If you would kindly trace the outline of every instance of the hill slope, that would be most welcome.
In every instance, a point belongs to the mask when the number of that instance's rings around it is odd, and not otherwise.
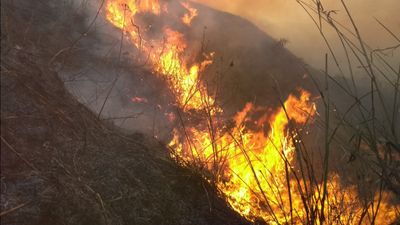
[[[116,128],[101,121],[91,112],[73,98],[65,89],[63,84],[48,62],[61,46],[69,45],[71,27],[80,30],[79,24],[71,21],[79,21],[80,17],[63,17],[57,10],[71,10],[66,6],[57,4],[53,1],[28,2],[24,1],[4,1],[1,5],[2,29],[1,56],[1,224],[166,224],[243,224],[247,223],[226,206],[225,202],[219,198],[212,187],[191,171],[179,167],[168,157],[168,151],[158,142],[139,134],[128,136],[121,134]],[[47,29],[50,23],[55,29]]]

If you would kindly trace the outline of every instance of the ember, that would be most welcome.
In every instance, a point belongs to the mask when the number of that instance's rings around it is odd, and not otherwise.
[[[137,103],[146,103],[149,101],[145,98],[138,97],[135,97],[131,98],[131,101]]]

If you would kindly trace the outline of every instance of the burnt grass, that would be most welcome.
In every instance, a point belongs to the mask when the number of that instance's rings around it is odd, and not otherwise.
[[[127,136],[111,125],[99,120],[96,115],[74,99],[65,89],[54,68],[54,63],[49,63],[54,55],[61,49],[70,45],[72,38],[87,28],[73,21],[79,21],[82,15],[60,17],[56,10],[69,10],[68,6],[49,1],[2,1],[1,8],[1,196],[1,224],[142,224],[249,224],[228,207],[226,202],[219,196],[215,188],[193,171],[179,166],[169,157],[168,150],[163,144],[141,134]]]

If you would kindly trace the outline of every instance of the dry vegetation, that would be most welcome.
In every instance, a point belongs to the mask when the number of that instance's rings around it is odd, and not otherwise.
[[[255,143],[248,142],[248,129],[255,129],[242,124],[221,125],[211,112],[219,111],[206,103],[200,122],[208,127],[193,131],[192,125],[186,121],[191,119],[180,119],[184,138],[173,141],[173,146],[180,149],[177,158],[182,157],[182,151],[187,164],[199,168],[207,178],[213,180],[230,201],[231,205],[244,216],[254,221],[266,221],[267,223],[308,224],[396,224],[400,222],[399,193],[400,177],[399,108],[400,68],[399,61],[393,60],[388,53],[398,50],[400,46],[399,37],[381,22],[377,19],[377,25],[382,27],[385,35],[393,36],[394,45],[380,49],[373,49],[365,43],[346,3],[342,1],[342,11],[350,21],[351,27],[345,27],[335,20],[336,10],[325,9],[320,1],[297,1],[314,22],[330,51],[325,55],[326,68],[318,74],[313,69],[304,68],[314,83],[318,113],[310,122],[309,126],[296,124],[290,112],[286,114],[289,124],[290,134],[288,138],[293,143],[296,161],[288,160],[284,146],[276,146],[277,150],[282,150],[279,157],[286,169],[280,177],[272,178],[259,171],[264,170],[270,173],[277,172],[270,169],[269,162],[253,156]],[[233,195],[242,193],[229,190],[231,176],[241,179],[245,189],[250,189],[243,198],[251,202],[245,202]],[[248,175],[241,174],[231,166],[240,155],[245,155]],[[336,31],[342,47],[333,46],[324,33],[327,28]],[[347,63],[341,64],[338,59],[337,52],[345,52]],[[340,72],[333,74],[328,67],[330,60],[334,61],[335,69]],[[277,82],[274,90],[278,93],[285,88]],[[280,101],[283,108],[285,97],[281,95]],[[355,71],[361,71],[362,77],[357,77]],[[247,175],[252,176],[254,181],[247,181]],[[227,175],[227,170],[232,170],[234,175]],[[239,155],[232,157],[232,151]],[[264,163],[264,169],[259,165]],[[226,130],[221,132],[221,127]]]
[[[77,224],[241,224],[248,223],[226,208],[226,203],[217,196],[217,189],[203,178],[219,183],[223,176],[225,162],[218,144],[217,124],[213,112],[218,111],[214,105],[207,105],[201,113],[197,113],[195,124],[202,120],[210,136],[213,155],[205,161],[198,158],[182,159],[180,154],[175,154],[175,161],[190,168],[183,169],[172,162],[167,151],[157,142],[142,135],[124,136],[113,125],[107,124],[68,95],[53,69],[66,61],[77,62],[69,57],[71,51],[79,51],[81,35],[72,35],[65,40],[64,35],[75,30],[90,37],[90,28],[71,23],[85,18],[82,13],[60,14],[60,10],[68,11],[68,6],[50,7],[45,0],[31,10],[32,4],[8,1],[2,4],[2,58],[1,65],[2,105],[1,112],[2,170],[1,217],[4,224],[52,224],[56,223]],[[288,139],[294,147],[294,161],[289,161],[283,151],[279,156],[283,163],[285,175],[280,179],[285,182],[284,193],[274,193],[279,200],[275,208],[270,206],[264,190],[258,185],[259,190],[253,190],[261,211],[267,211],[271,219],[249,217],[255,224],[280,223],[281,216],[287,224],[375,224],[400,223],[399,213],[400,183],[400,127],[399,108],[400,68],[395,68],[386,60],[384,52],[399,49],[400,39],[387,27],[378,21],[387,33],[393,37],[397,44],[384,49],[371,49],[363,40],[348,8],[343,0],[343,9],[354,27],[346,29],[334,20],[334,11],[325,10],[319,0],[311,4],[298,0],[299,5],[309,14],[331,51],[326,56],[326,61],[333,60],[339,69],[339,76],[331,75],[328,66],[318,74],[312,69],[303,68],[313,80],[318,96],[314,96],[319,114],[300,126],[293,121],[284,103],[284,96],[277,100],[285,112],[288,123]],[[336,56],[336,51],[324,35],[325,26],[329,26],[336,31],[348,60],[346,65],[340,65]],[[194,142],[186,129],[191,114],[178,113],[181,129],[187,142]],[[358,83],[352,72],[359,67],[369,80],[367,87]],[[59,21],[50,25],[56,29],[40,28],[44,23],[48,25],[55,15],[64,15]],[[234,129],[228,121],[224,128],[234,141],[244,138],[232,135]],[[279,93],[283,87],[276,82],[274,92]],[[254,169],[252,175],[260,183],[257,173]],[[248,160],[248,164],[251,168],[255,162]],[[300,204],[293,203],[295,198],[299,199]],[[279,41],[279,47],[283,48],[284,43]],[[211,169],[206,167],[212,161]],[[269,183],[271,190],[276,187]]]
[[[244,224],[248,223],[227,207],[225,201],[214,194],[214,189],[198,175],[189,170],[179,167],[170,159],[167,149],[159,142],[140,134],[127,136],[121,133],[119,129],[98,119],[96,115],[75,100],[66,90],[55,69],[62,63],[78,61],[87,56],[83,52],[75,59],[69,54],[59,54],[60,49],[70,48],[73,53],[83,45],[73,43],[82,33],[88,31],[82,22],[85,17],[71,5],[57,1],[2,1],[1,6],[1,209],[1,224],[181,224]]]

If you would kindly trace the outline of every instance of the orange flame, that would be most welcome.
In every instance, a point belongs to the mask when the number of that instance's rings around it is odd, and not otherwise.
[[[164,38],[163,40],[148,40],[144,39],[145,35],[141,35],[139,26],[135,24],[135,19],[138,13],[150,13],[161,17],[161,8],[165,8],[166,13],[168,11],[165,7],[160,5],[159,1],[155,0],[138,1],[132,0],[109,0],[107,3],[107,19],[116,27],[124,31],[130,38],[134,45],[144,51],[145,55],[149,55],[149,59],[154,69],[159,75],[165,79],[176,96],[178,104],[186,110],[194,109],[197,110],[202,109],[205,103],[210,104],[214,104],[214,99],[208,95],[207,89],[200,81],[200,74],[208,65],[212,63],[212,54],[205,55],[205,61],[198,63],[191,63],[186,59],[184,54],[187,49],[187,44],[184,35],[169,27],[166,27],[162,30]],[[197,11],[189,7],[189,4],[182,3],[190,13],[185,18],[183,22],[190,26],[190,21],[197,15]]]
[[[176,149],[176,154],[188,163],[192,162],[197,165],[201,165],[216,176],[217,186],[225,196],[232,208],[248,219],[253,221],[259,218],[271,224],[285,224],[293,220],[295,224],[305,224],[307,214],[304,201],[320,206],[322,185],[313,186],[314,192],[304,193],[304,185],[289,175],[293,168],[295,148],[295,143],[300,141],[290,131],[290,121],[299,124],[304,124],[316,114],[315,106],[309,99],[311,94],[302,90],[299,98],[293,95],[289,96],[282,107],[271,116],[265,115],[255,122],[250,118],[251,112],[263,110],[248,103],[241,112],[238,112],[234,118],[235,126],[232,130],[226,132],[217,129],[217,134],[211,135],[208,130],[197,129],[192,127],[187,129],[184,134],[190,138],[182,141],[177,130],[170,146]],[[329,206],[324,209],[324,215],[330,215],[326,220],[327,224],[357,224],[362,214],[364,207],[361,200],[357,198],[357,189],[353,186],[347,187],[340,185],[340,180],[336,174],[329,179],[328,188],[330,195],[324,200]],[[378,214],[376,220],[387,224],[397,218],[396,207],[386,203],[388,194],[384,193],[386,199],[382,200],[380,209],[382,213]],[[257,126],[255,131],[246,128],[247,122]],[[264,126],[269,124],[270,129],[266,135],[263,130]],[[370,224],[371,220],[366,218],[362,224]]]
[[[180,141],[177,135],[170,144],[184,159],[196,162],[201,162],[205,164],[209,170],[215,170],[215,164],[222,165],[222,168],[218,168],[222,173],[219,178],[218,186],[225,195],[233,208],[249,219],[254,219],[260,217],[270,221],[271,215],[270,210],[266,210],[265,205],[266,201],[273,205],[274,209],[278,208],[279,204],[282,200],[277,197],[279,192],[285,191],[285,161],[292,162],[294,148],[286,128],[289,122],[288,117],[298,123],[303,123],[315,114],[314,104],[309,101],[310,94],[302,90],[300,99],[291,95],[285,103],[285,108],[281,108],[270,118],[271,124],[269,133],[266,136],[261,126],[260,131],[254,132],[246,128],[245,124],[251,111],[257,110],[252,104],[248,103],[242,111],[236,114],[234,120],[236,125],[233,130],[226,133],[219,133],[217,137],[210,137],[209,131],[202,131],[191,128],[185,132],[190,136],[190,143],[184,141]],[[262,126],[267,125],[258,120],[255,124]],[[280,218],[286,216],[281,212]],[[265,116],[260,119],[265,121]],[[286,201],[282,204],[289,204]],[[263,198],[267,195],[267,199]]]
[[[189,12],[187,14],[186,12],[182,18],[182,22],[187,25],[191,25],[192,21],[198,14],[197,9],[191,7],[189,3],[183,3],[182,1],[181,5]]]
[[[145,98],[141,98],[143,97],[134,96],[136,97],[132,97],[131,100],[132,102],[137,103],[146,103],[149,101]]]

